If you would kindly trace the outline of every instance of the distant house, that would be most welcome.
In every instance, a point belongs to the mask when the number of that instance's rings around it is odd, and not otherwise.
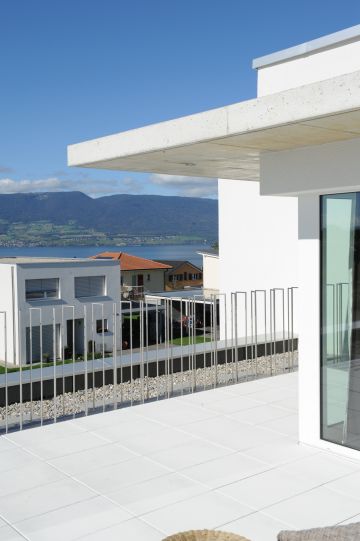
[[[124,252],[103,252],[93,256],[96,259],[107,259],[118,260],[120,264],[121,274],[121,293],[124,298],[134,299],[142,297],[145,292],[160,292],[165,290],[165,274],[171,267],[170,265],[160,262],[131,255]]]
[[[203,283],[203,273],[201,268],[188,261],[174,260],[158,260],[159,263],[167,265],[168,269],[165,273],[165,291],[171,291],[175,289],[182,289],[186,287],[201,287]]]
[[[5,358],[9,364],[30,364],[48,360],[71,358],[73,354],[82,356],[87,348],[90,352],[94,347],[94,352],[109,351],[113,350],[114,304],[121,302],[118,286],[121,271],[113,261],[96,261],[88,259],[14,257],[0,258],[1,293],[0,302],[0,360],[3,365]]]

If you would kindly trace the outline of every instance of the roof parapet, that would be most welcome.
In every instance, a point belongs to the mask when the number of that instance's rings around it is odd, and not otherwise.
[[[288,61],[295,58],[311,54],[323,50],[339,46],[351,42],[360,40],[360,24],[359,24],[334,33],[329,34],[313,40],[285,49],[254,59],[252,63],[252,69],[260,69],[272,65]]]

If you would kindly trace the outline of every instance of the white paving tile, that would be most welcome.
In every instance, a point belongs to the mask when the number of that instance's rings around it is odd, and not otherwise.
[[[254,541],[276,541],[278,533],[282,530],[290,529],[288,525],[270,517],[260,512],[257,512],[224,525],[217,529],[222,531],[226,531],[243,536]]]
[[[5,451],[0,454],[1,458],[0,463],[0,473],[11,470],[17,468],[21,468],[25,465],[29,465],[32,463],[39,463],[39,459],[35,456],[23,449],[19,447],[14,447]]]
[[[214,417],[217,414],[194,404],[190,404],[183,401],[167,400],[168,404],[164,404],[164,401],[160,401],[143,406],[141,411],[138,413],[145,417],[171,427],[182,426],[182,425],[195,422]]]
[[[143,516],[144,520],[155,527],[164,531],[169,535],[180,531],[184,531],[194,529],[211,529],[251,513],[252,509],[220,494],[212,492],[208,492],[181,502],[173,504]]]
[[[265,404],[259,406],[248,409],[243,410],[232,413],[229,417],[237,421],[250,424],[256,425],[260,425],[267,421],[271,421],[275,419],[279,419],[285,417],[289,415],[289,411],[271,404]]]
[[[263,385],[267,385],[273,387],[277,387],[279,386],[284,387],[288,387],[293,384],[297,389],[298,383],[298,372],[290,372],[285,374],[280,374],[260,379]]]
[[[149,480],[126,488],[126,490],[121,490],[110,494],[109,498],[118,503],[126,509],[135,514],[140,515],[182,500],[185,500],[208,490],[206,487],[179,474],[175,473]]]
[[[243,452],[247,455],[265,462],[273,466],[290,463],[305,457],[312,456],[319,453],[319,450],[308,446],[299,444],[293,440],[281,440],[253,448]]]
[[[281,439],[286,439],[281,434],[256,426],[250,426],[245,423],[241,423],[227,417],[220,416],[212,419],[208,419],[198,422],[182,426],[182,430],[194,435],[200,436],[207,440],[235,450],[243,450],[262,445]]]
[[[204,406],[211,411],[219,413],[225,413],[227,414],[236,412],[242,410],[247,410],[253,408],[262,404],[262,401],[252,399],[248,394],[244,396],[237,396],[229,397],[226,399],[218,399],[212,402],[213,403],[209,402]]]
[[[210,461],[182,470],[182,473],[190,478],[207,485],[212,488],[220,487],[225,485],[267,470],[270,467],[264,463],[246,456],[241,453],[235,453]]]
[[[82,536],[90,534],[132,518],[132,515],[117,505],[105,498],[101,497],[95,497],[95,498],[70,505],[23,521],[15,524],[16,528],[29,539],[39,541],[53,541],[74,540]]]
[[[137,434],[148,435],[152,435],[163,428],[160,424],[149,419],[137,416],[135,417],[130,414],[129,418],[125,417],[121,417],[113,424],[100,428],[96,428],[90,434],[94,434],[111,442],[118,442],[124,445],[126,444],[127,438]]]
[[[297,396],[293,396],[295,397],[289,397],[286,399],[282,399],[278,401],[274,402],[272,402],[272,405],[275,406],[280,407],[284,409],[294,411],[298,411],[298,400]]]
[[[15,523],[37,515],[42,515],[58,508],[65,507],[80,501],[92,498],[96,495],[92,490],[70,479],[63,480],[36,487],[9,495],[5,497],[0,498],[0,504],[1,516],[9,522]]]
[[[258,393],[263,390],[264,392],[268,389],[268,385],[266,384],[267,380],[265,379],[257,380],[246,382],[240,384],[236,384],[221,388],[222,391],[230,395],[250,395],[254,393]],[[207,391],[210,392],[212,391]]]
[[[0,453],[13,449],[16,447],[16,444],[8,439],[7,436],[3,435],[0,435]]]
[[[73,475],[92,471],[95,469],[104,467],[119,463],[131,459],[136,458],[137,454],[118,444],[106,444],[108,445],[87,449],[80,452],[70,454],[49,460],[49,463],[63,472],[69,475]]]
[[[294,438],[298,439],[298,415],[294,414],[289,415],[267,421],[258,425],[259,426],[272,430],[281,434],[287,435]]]
[[[360,461],[358,464],[345,459],[341,459],[332,456],[325,452],[321,452],[314,455],[309,456],[288,464],[282,466],[278,469],[300,478],[306,478],[310,480],[314,487],[331,481],[356,471],[359,471],[360,465]]]
[[[299,529],[343,522],[355,522],[360,515],[360,462],[346,460],[326,452],[295,443],[297,374],[287,374],[124,409],[24,431],[0,437],[0,513],[10,524],[0,520],[0,539],[5,541],[62,539],[92,541],[132,540],[161,541],[166,535],[191,528],[216,528],[241,534],[254,541],[275,541],[279,529]]]
[[[70,436],[64,436],[46,441],[42,439],[39,441],[33,441],[27,444],[26,449],[43,459],[48,460],[58,457],[68,455],[88,449],[103,446],[107,443],[104,439],[94,434],[87,432],[79,432]]]
[[[71,422],[75,427],[80,428],[85,431],[92,430],[99,428],[103,428],[107,426],[115,424],[123,420],[127,420],[132,417],[137,418],[135,411],[135,407],[131,408],[124,408],[116,410],[110,411],[105,412],[100,414],[93,414],[79,418]]]
[[[141,520],[137,519],[132,519],[115,526],[89,534],[78,539],[82,541],[161,541],[165,538],[163,533],[150,526]]]
[[[79,424],[74,422],[65,421],[52,424],[41,426],[34,428],[29,428],[9,434],[5,438],[17,445],[27,447],[35,442],[38,444],[41,442],[49,442],[63,437],[70,438],[84,431]]]
[[[142,434],[128,435],[122,442],[123,445],[130,450],[141,455],[148,455],[180,445],[190,442],[194,442],[198,439],[196,437],[181,430],[167,427],[156,432],[156,437],[151,437],[147,434]]]
[[[30,462],[22,467],[7,471],[1,473],[0,490],[0,498],[36,487],[43,486],[44,495],[47,492],[45,486],[49,483],[61,480],[65,478],[64,474],[47,464],[39,461],[37,462]]]
[[[360,514],[358,514],[343,521],[339,524],[351,524],[360,522]]]
[[[3,541],[24,541],[25,537],[24,537],[18,532],[10,526],[3,526],[5,527],[0,527],[0,540]]]
[[[251,394],[251,398],[259,401],[268,403],[277,402],[281,396],[282,399],[293,398],[296,393],[293,388],[283,387],[279,388],[275,387],[275,388],[262,389]]]
[[[128,461],[102,468],[100,468],[90,472],[78,474],[74,477],[82,482],[102,494],[107,494],[123,488],[129,486],[170,473],[169,469],[164,467],[157,463],[144,457],[139,457]]]
[[[348,475],[335,480],[331,481],[324,486],[329,489],[354,498],[360,499],[360,472],[355,472]]]
[[[175,398],[175,400],[187,403],[192,403],[205,408],[207,404],[224,399],[230,398],[230,393],[226,390],[229,388],[216,388],[218,389],[213,389],[194,393]]]
[[[272,469],[227,485],[219,489],[220,492],[252,507],[256,509],[261,509],[296,495],[312,488],[312,483],[306,479],[298,479],[288,473],[282,472],[276,469]]]
[[[194,435],[188,434],[180,429],[177,429],[166,427],[156,432],[156,437],[150,437],[149,434],[136,434],[133,436],[128,436],[120,443],[128,449],[140,455],[151,455],[157,452],[190,442],[195,442],[198,438]]]
[[[294,394],[296,394],[298,386],[298,373],[290,373],[276,376],[267,377],[232,385],[226,387],[222,387],[221,390],[225,393],[235,394],[240,395],[264,392],[271,389],[281,390],[284,389],[292,389]]]
[[[276,519],[282,522],[286,522],[296,529],[303,529],[333,525],[343,521],[355,515],[360,509],[360,504],[359,500],[350,497],[322,487],[318,487],[305,493],[286,500],[270,507],[263,511],[267,515]]]
[[[163,465],[177,471],[194,465],[199,464],[233,453],[233,451],[227,448],[199,439],[193,439],[180,445],[156,452],[151,455],[151,458]]]

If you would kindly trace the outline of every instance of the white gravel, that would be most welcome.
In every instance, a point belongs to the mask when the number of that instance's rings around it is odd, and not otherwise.
[[[112,384],[101,387],[78,391],[57,396],[55,400],[50,399],[28,402],[22,404],[16,403],[8,406],[7,410],[8,426],[19,424],[21,415],[23,422],[40,420],[41,416],[45,420],[66,416],[80,414],[98,408],[108,407],[117,402],[118,406],[131,404],[153,399],[201,390],[219,385],[229,384],[254,378],[280,374],[297,368],[298,358],[297,350],[292,356],[288,353],[269,356],[247,361],[230,362],[220,365],[155,377],[147,377],[117,384],[115,388]],[[6,413],[6,407],[1,407],[0,412],[1,427],[5,425]]]

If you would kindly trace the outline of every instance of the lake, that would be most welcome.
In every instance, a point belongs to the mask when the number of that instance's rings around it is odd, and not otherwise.
[[[205,244],[192,245],[176,245],[120,246],[97,246],[93,247],[89,246],[59,247],[30,247],[14,248],[0,247],[0,257],[28,256],[29,257],[73,257],[82,258],[91,256],[104,251],[123,251],[133,255],[149,259],[171,259],[188,260],[198,266],[202,266],[202,257],[196,251],[207,250],[211,247]]]

